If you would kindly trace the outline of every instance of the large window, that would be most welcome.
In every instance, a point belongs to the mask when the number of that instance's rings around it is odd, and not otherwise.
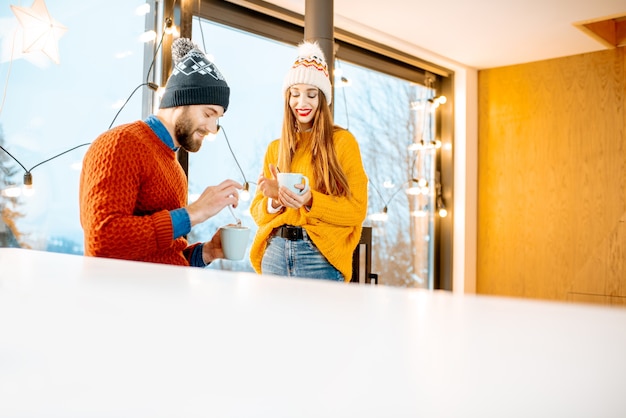
[[[366,171],[370,180],[368,216],[364,225],[373,228],[372,272],[378,274],[380,284],[427,288],[435,286],[437,224],[442,207],[440,159],[435,107],[437,76],[426,71],[398,63],[384,64],[379,56],[341,42],[345,58],[335,60],[335,89],[334,104],[335,122],[351,131],[359,141]],[[213,58],[231,85],[232,94],[230,108],[221,122],[223,130],[213,142],[204,144],[200,152],[189,155],[189,179],[191,199],[209,185],[216,184],[227,178],[250,183],[253,195],[267,144],[280,135],[283,108],[282,81],[295,57],[295,45],[303,36],[288,25],[281,26],[274,32],[266,27],[259,31],[258,17],[247,14],[228,18],[228,14],[220,9],[214,16],[194,17],[192,29],[193,39]],[[189,237],[195,241],[207,240],[220,226],[234,221],[231,212],[225,211],[195,229]],[[246,256],[242,262],[219,261],[210,268],[252,271]],[[255,233],[256,227],[248,211],[250,201],[242,201],[236,212]],[[378,70],[393,67],[402,77]],[[375,65],[365,65],[375,57]]]
[[[193,41],[204,49],[211,56],[231,87],[231,97],[228,111],[220,121],[221,131],[213,141],[204,143],[200,151],[189,155],[189,185],[190,199],[194,199],[207,186],[217,184],[230,177],[242,183],[249,182],[251,196],[255,192],[257,179],[262,170],[263,157],[268,143],[279,136],[282,122],[283,100],[281,75],[286,73],[295,56],[295,47],[263,38],[252,34],[201,19],[194,19]],[[220,214],[195,227],[189,237],[190,241],[205,241],[222,225],[234,222],[232,214],[224,209]],[[253,271],[246,255],[243,261],[218,260],[208,268],[226,269],[241,271]],[[235,212],[245,225],[251,227],[250,244],[257,229],[249,213],[250,200],[242,200]]]
[[[360,144],[364,163],[369,180],[368,218],[365,225],[371,226],[373,234],[372,271],[378,275],[380,283],[399,286],[434,288],[435,226],[440,207],[437,203],[438,180],[437,153],[441,143],[437,139],[433,124],[435,117],[432,104],[436,92],[431,88],[357,65],[338,61],[335,68],[340,74],[335,85],[335,122],[353,131]]]
[[[6,1],[0,8],[0,86],[0,145],[22,164],[23,168],[0,149],[0,210],[0,245],[13,245],[40,250],[83,254],[83,235],[79,220],[78,185],[82,158],[89,143],[111,126],[142,118],[141,92],[136,93],[115,120],[117,113],[136,87],[144,81],[144,44],[139,38],[145,30],[146,15],[139,8],[146,3],[141,0],[97,0],[91,1],[66,0],[47,3],[50,16],[68,30],[57,40],[59,64],[38,49],[23,54],[24,41],[40,28],[22,27]],[[24,173],[32,170],[32,189],[24,188]],[[28,10],[33,2],[13,2]]]
[[[152,62],[171,38],[160,44],[163,15],[161,2],[147,1],[153,6],[146,16],[144,0],[68,1],[48,4],[50,15],[68,30],[58,41],[59,65],[42,53],[22,53],[23,29],[8,6],[0,8],[0,78],[3,86],[0,111],[0,144],[11,156],[0,149],[0,244],[58,252],[83,254],[83,235],[79,220],[78,189],[81,161],[89,143],[109,127],[140,119],[152,112],[152,94],[142,83],[159,79],[161,61]],[[445,181],[446,163],[442,164],[440,148],[431,147],[439,137],[442,125],[431,109],[444,76],[396,51],[388,57],[381,46],[359,38],[354,41],[338,30],[334,104],[335,122],[351,131],[358,140],[370,182],[368,215],[365,225],[373,230],[372,270],[384,285],[431,287],[437,275],[440,247],[438,210],[442,187],[452,187]],[[248,183],[253,194],[267,144],[279,136],[283,109],[282,81],[295,56],[296,46],[303,38],[302,17],[252,11],[233,2],[201,0],[198,15],[191,20],[192,38],[213,58],[232,88],[231,106],[220,122],[223,128],[213,142],[206,142],[198,153],[188,155],[190,200],[205,188],[229,178]],[[208,240],[219,227],[234,220],[227,209],[205,223],[195,227],[188,237],[191,242]],[[240,262],[219,261],[209,268],[251,271],[247,256]],[[255,233],[256,228],[248,211],[250,200],[242,202],[236,213]],[[142,37],[146,29],[154,28],[159,34],[146,44]],[[31,172],[33,187],[28,189],[23,186],[25,172]],[[175,9],[174,16],[180,18],[180,9]]]

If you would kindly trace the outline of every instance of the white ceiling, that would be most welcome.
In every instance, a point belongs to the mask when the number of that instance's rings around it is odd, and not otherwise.
[[[334,0],[334,22],[336,27],[417,55],[421,51],[464,66],[480,69],[517,64],[573,55],[606,49],[604,45],[575,26],[578,22],[596,20],[626,14],[626,0],[443,0],[435,1],[407,0]],[[305,0],[268,0],[268,2],[301,14],[304,14]]]

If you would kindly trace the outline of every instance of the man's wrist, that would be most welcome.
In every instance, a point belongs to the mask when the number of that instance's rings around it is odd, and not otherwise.
[[[215,259],[214,255],[213,254],[213,247],[210,241],[203,244],[203,249],[202,254],[203,262],[207,265],[211,264]]]

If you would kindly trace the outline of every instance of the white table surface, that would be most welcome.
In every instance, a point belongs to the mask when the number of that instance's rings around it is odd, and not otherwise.
[[[0,417],[455,417],[626,417],[626,309],[464,295],[387,287],[289,279],[228,272],[83,257],[3,247],[0,251]]]

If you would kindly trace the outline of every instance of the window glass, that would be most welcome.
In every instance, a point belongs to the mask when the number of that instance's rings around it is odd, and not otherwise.
[[[144,81],[143,68],[144,43],[139,40],[145,28],[145,16],[136,10],[146,2],[139,0],[121,0],[91,1],[65,0],[61,2],[48,2],[47,9],[54,21],[68,29],[53,45],[58,45],[58,65],[36,47],[32,52],[23,53],[25,34],[41,31],[41,27],[23,27],[7,4],[0,8],[0,80],[1,84],[0,144],[25,167],[20,166],[0,149],[0,189],[0,205],[3,215],[0,225],[0,245],[18,244],[23,247],[50,251],[83,254],[83,235],[79,220],[78,189],[81,161],[89,143],[112,124],[120,124],[141,118],[141,91],[135,94],[114,121],[117,113],[136,87]],[[32,190],[23,189],[23,174],[32,169]],[[19,2],[15,4],[29,10],[32,2]],[[16,198],[8,197],[7,193],[20,193]],[[10,235],[15,241],[1,239]]]
[[[145,15],[136,12],[145,2],[124,0],[81,2],[70,0],[48,4],[50,15],[68,30],[58,39],[59,65],[41,52],[22,53],[23,29],[9,8],[0,10],[0,78],[3,86],[0,113],[0,143],[20,164],[0,149],[0,211],[0,245],[15,245],[42,250],[83,254],[83,237],[79,219],[78,188],[81,161],[89,143],[110,127],[142,118],[141,84],[145,81],[144,44],[140,39],[145,29]],[[336,61],[334,110],[336,123],[352,131],[360,144],[365,168],[370,180],[368,217],[364,225],[373,227],[372,272],[379,274],[379,283],[401,286],[424,286],[432,275],[434,203],[437,168],[436,153],[433,148],[409,149],[411,143],[434,140],[433,115],[429,108],[433,93],[431,89],[344,61]],[[295,56],[296,47],[194,17],[192,30],[194,42],[211,55],[231,87],[231,105],[220,123],[223,129],[211,143],[206,140],[200,152],[189,154],[189,192],[191,201],[207,187],[229,178],[248,183],[250,193],[254,194],[265,150],[269,142],[279,137],[283,110],[282,81]],[[219,227],[234,221],[232,214],[226,210],[194,229],[188,237],[191,242],[208,240]],[[252,271],[247,254],[241,262],[217,261],[208,268]],[[250,200],[242,200],[234,214],[252,229],[250,244],[257,227],[248,213]],[[28,191],[23,188],[24,172],[32,170],[33,187]],[[422,178],[427,183],[418,194],[409,194]]]
[[[255,192],[257,179],[262,170],[263,159],[267,145],[280,135],[283,111],[282,80],[295,58],[295,47],[207,21],[203,19],[193,18],[193,41],[211,57],[226,79],[231,89],[231,96],[228,110],[220,120],[221,130],[212,142],[205,141],[198,153],[189,153],[189,186],[190,200],[194,200],[207,186],[216,185],[229,177],[241,183],[249,182],[250,200],[241,199],[238,207],[234,209],[235,215],[242,220],[243,224],[251,228],[249,249],[257,229],[249,211],[252,196]],[[222,226],[236,221],[229,210],[223,210],[219,214],[200,225],[195,226],[188,238],[190,242],[206,241]],[[219,260],[211,264],[208,268],[242,271],[253,271],[247,253],[242,261]]]
[[[337,61],[335,71],[335,122],[351,131],[359,141],[364,164],[369,180],[368,217],[364,225],[372,227],[372,273],[376,273],[381,284],[411,287],[432,287],[434,247],[434,211],[436,155],[436,148],[430,145],[435,138],[433,130],[434,115],[429,104],[434,92],[430,88],[346,62]]]
[[[370,180],[368,217],[364,225],[373,227],[372,273],[377,273],[381,284],[427,287],[432,273],[434,213],[433,197],[436,162],[434,148],[417,150],[409,147],[415,141],[434,141],[433,116],[427,105],[433,94],[433,89],[346,62],[336,61],[334,111],[336,124],[349,129],[359,142],[366,171]],[[194,19],[193,33],[195,42],[211,55],[231,86],[231,105],[220,123],[223,129],[212,142],[205,142],[200,152],[189,155],[189,190],[192,201],[207,186],[217,184],[227,178],[250,182],[250,193],[254,193],[265,150],[270,141],[279,137],[283,110],[282,80],[295,57],[295,47],[277,42],[201,19]],[[190,241],[206,241],[221,226],[235,221],[232,214],[226,210],[194,229],[190,235]],[[213,263],[210,268],[252,271],[247,254],[241,262],[224,260]],[[249,214],[249,201],[241,201],[235,212],[251,230],[250,245],[257,228]],[[387,221],[379,220],[386,206]]]

